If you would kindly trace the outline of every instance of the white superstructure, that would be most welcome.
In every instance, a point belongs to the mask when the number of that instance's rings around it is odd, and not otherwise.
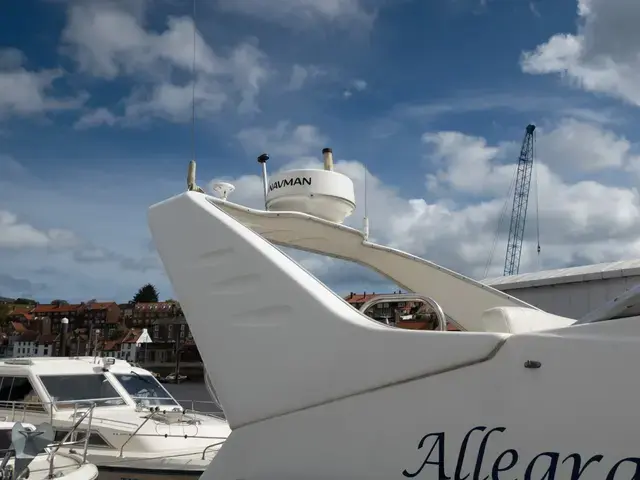
[[[233,431],[203,476],[203,480],[274,479],[282,480],[427,479],[625,480],[640,477],[635,399],[639,393],[640,375],[635,367],[640,345],[640,323],[626,319],[577,325],[573,319],[551,315],[510,296],[412,255],[368,242],[359,231],[303,213],[252,210],[193,190],[150,207],[149,222],[155,243],[196,340],[211,381]],[[366,264],[404,287],[434,299],[446,316],[466,331],[459,332],[403,330],[378,323],[352,307],[276,247],[274,243]]]
[[[77,418],[93,406],[90,436],[88,442],[88,459],[99,467],[102,475],[125,471],[139,479],[141,475],[156,472],[178,476],[199,476],[226,438],[230,431],[224,419],[185,410],[148,371],[131,365],[125,361],[111,358],[89,357],[62,358],[61,357],[8,359],[0,362],[0,419],[26,421],[35,424],[50,422],[54,428],[57,440],[61,440],[67,434]],[[86,435],[88,417],[73,436],[74,441]]]

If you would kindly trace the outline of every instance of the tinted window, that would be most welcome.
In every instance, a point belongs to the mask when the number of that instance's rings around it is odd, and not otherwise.
[[[12,430],[0,430],[0,451],[3,455],[4,457],[4,453],[11,448],[12,442],[11,436],[12,432]]]
[[[114,376],[126,390],[136,403],[140,403],[145,406],[178,406],[178,404],[162,385],[151,375],[141,375],[133,373],[129,374],[114,374]]]
[[[5,408],[12,408],[32,410],[43,411],[44,409],[42,402],[34,388],[32,386],[30,380],[26,377],[11,377],[0,377],[0,407]],[[13,402],[18,402],[17,404]]]
[[[111,447],[98,433],[92,432],[89,439],[89,445],[96,447]],[[56,429],[55,434],[55,442],[61,442],[65,438],[69,430],[62,430]],[[81,441],[85,439],[86,431],[77,430],[75,436],[76,441]],[[71,441],[70,438],[67,438],[67,442]]]
[[[125,405],[125,402],[117,392],[106,377],[102,374],[83,374],[79,375],[53,375],[39,376],[56,408],[67,408],[72,409],[77,404],[87,405],[94,403],[98,406],[112,406]]]

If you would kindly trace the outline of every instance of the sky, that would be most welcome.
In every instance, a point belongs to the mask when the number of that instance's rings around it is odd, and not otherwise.
[[[359,207],[346,223],[361,227],[367,181],[367,204],[373,240],[408,251],[478,279],[502,274],[509,223],[499,221],[506,206],[510,210],[509,192],[526,124],[537,125],[534,170],[520,273],[640,257],[640,201],[637,186],[640,175],[640,29],[640,1],[622,0],[196,0],[195,18],[192,0],[23,0],[0,3],[0,296],[29,296],[45,303],[57,297],[76,302],[89,299],[128,301],[143,283],[155,283],[163,299],[174,296],[147,230],[146,210],[150,205],[185,190],[186,167],[195,150],[199,184],[207,189],[220,178],[237,186],[229,200],[259,207],[262,188],[256,156],[268,152],[270,172],[320,164],[322,147],[332,147],[337,169],[353,178]],[[390,290],[388,282],[353,265],[299,253],[296,258],[337,292]],[[195,94],[195,125],[192,130],[192,90]],[[541,253],[536,253],[539,230]]]

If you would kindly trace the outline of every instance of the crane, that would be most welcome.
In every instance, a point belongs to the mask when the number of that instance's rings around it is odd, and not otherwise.
[[[519,157],[515,182],[512,212],[511,218],[505,259],[504,272],[504,276],[518,274],[524,234],[534,158],[534,137],[535,125],[529,124],[526,128]],[[538,255],[540,252],[540,246],[538,241]]]

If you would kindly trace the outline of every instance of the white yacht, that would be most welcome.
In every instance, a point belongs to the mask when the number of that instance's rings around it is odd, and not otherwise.
[[[55,440],[60,441],[67,435],[78,418],[90,410],[71,437],[72,442],[85,439],[88,422],[92,423],[87,441],[87,459],[99,468],[101,479],[139,479],[155,477],[160,474],[174,478],[192,478],[200,476],[230,432],[226,421],[218,416],[185,410],[148,371],[131,365],[124,360],[96,357],[80,357],[72,358],[45,357],[39,358],[19,358],[0,361],[0,421],[24,421],[34,424],[49,422],[55,430]],[[60,450],[72,452],[76,447],[72,446]]]
[[[149,222],[155,245],[183,309],[232,432],[204,474],[203,480],[321,480],[427,479],[626,480],[640,478],[639,429],[636,400],[640,391],[640,373],[634,359],[640,359],[640,323],[633,319],[586,322],[552,315],[492,288],[413,255],[370,242],[365,232],[341,224],[354,207],[353,185],[347,177],[332,171],[330,157],[322,170],[299,170],[280,173],[265,183],[266,210],[248,208],[228,201],[229,185],[218,185],[222,198],[206,195],[190,180],[188,191],[150,207]],[[275,246],[285,246],[350,260],[372,268],[431,305],[439,320],[437,330],[406,330],[376,322],[353,307]],[[447,322],[454,322],[460,331],[446,331]]]
[[[31,424],[16,422],[0,422],[0,449],[1,453],[0,468],[0,476],[5,480],[17,480],[21,479],[42,480],[54,478],[68,480],[96,480],[98,476],[98,471],[95,465],[87,462],[85,449],[77,453],[64,453],[59,451],[63,444],[59,442],[53,442],[53,430],[50,425],[44,424],[37,427]],[[80,442],[69,442],[65,441],[64,444],[74,443],[81,447]]]

